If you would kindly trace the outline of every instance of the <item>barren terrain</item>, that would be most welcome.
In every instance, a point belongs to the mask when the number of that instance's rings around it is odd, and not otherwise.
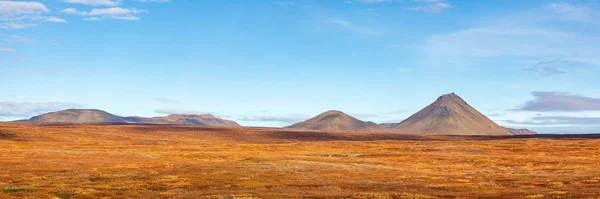
[[[600,135],[552,136],[547,135],[494,137],[470,136],[426,136],[367,133],[329,133],[258,128],[218,127],[199,127],[164,125],[47,125],[20,123],[0,123],[0,198],[237,198],[471,198],[600,198]]]

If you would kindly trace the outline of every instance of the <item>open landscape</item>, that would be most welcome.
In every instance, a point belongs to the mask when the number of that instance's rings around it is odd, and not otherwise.
[[[530,0],[497,0],[475,1],[445,0],[42,0],[0,0],[0,199],[140,199],[195,198],[207,199],[300,198],[362,199],[538,199],[553,198],[576,199],[600,199],[600,25],[600,1]]]
[[[600,198],[600,135],[538,135],[516,136],[425,136],[384,133],[332,133],[263,128],[179,126],[175,125],[72,125],[25,123],[0,123],[0,198],[300,198],[528,198]]]

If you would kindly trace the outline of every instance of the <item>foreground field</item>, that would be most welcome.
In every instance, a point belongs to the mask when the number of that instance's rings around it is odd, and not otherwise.
[[[299,197],[328,198],[600,198],[600,136],[479,137],[456,137],[450,136],[424,137],[389,134],[344,134],[290,131],[272,129],[121,125],[79,125],[73,126],[0,123],[0,198],[261,198],[295,198]]]

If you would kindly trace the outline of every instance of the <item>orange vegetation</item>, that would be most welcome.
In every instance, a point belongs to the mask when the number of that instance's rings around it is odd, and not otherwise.
[[[300,197],[323,198],[598,198],[600,194],[600,136],[520,136],[498,137],[455,136],[425,136],[365,133],[332,133],[289,131],[279,129],[220,127],[198,127],[151,125],[51,125],[0,123],[0,198],[295,198]]]

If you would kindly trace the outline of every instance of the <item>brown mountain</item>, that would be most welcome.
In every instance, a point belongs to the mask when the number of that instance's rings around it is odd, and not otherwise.
[[[70,109],[66,110],[48,113],[33,117],[27,121],[32,122],[55,123],[126,123],[127,121],[123,118],[109,113],[101,110],[91,109]]]
[[[453,93],[440,96],[436,101],[431,104],[400,123],[391,127],[394,132],[431,135],[512,135],[509,131],[498,125],[472,107],[456,94]]]
[[[506,128],[505,126],[505,129],[509,131],[511,134],[516,135],[536,135],[537,133],[528,129],[522,129]]]
[[[399,123],[380,123],[379,125],[382,127],[387,128],[391,127]]]
[[[297,123],[286,128],[306,130],[313,130],[335,132],[367,132],[382,131],[382,128],[378,124],[371,122],[366,122],[359,120],[344,113],[340,111],[328,111],[315,117],[305,121]]]
[[[189,125],[210,126],[241,126],[233,121],[229,120],[225,120],[214,116],[209,114],[198,115],[188,114],[173,114],[163,117],[154,117],[150,118],[140,117],[130,117],[124,118],[128,121],[135,123],[160,124],[178,124]]]
[[[150,118],[140,117],[120,117],[101,110],[91,109],[69,109],[45,114],[33,117],[28,120],[23,120],[22,122],[58,123],[131,123],[154,124],[178,124],[187,125],[210,126],[240,126],[236,122],[219,118],[209,114],[199,115],[179,115],[175,114],[164,117],[154,117]]]

